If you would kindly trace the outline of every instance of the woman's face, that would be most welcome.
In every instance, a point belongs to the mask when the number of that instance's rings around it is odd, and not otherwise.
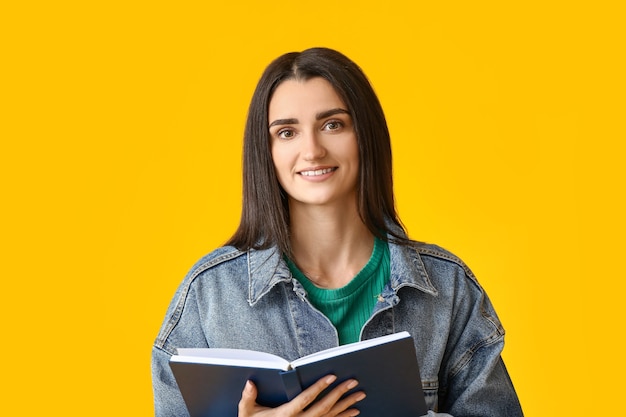
[[[287,80],[278,86],[269,104],[269,129],[271,141],[270,148],[275,169],[279,182],[290,198],[290,206],[305,205],[355,204],[356,200],[356,191],[359,168],[359,156],[357,140],[351,117],[346,106],[327,80],[317,77],[305,81]]]

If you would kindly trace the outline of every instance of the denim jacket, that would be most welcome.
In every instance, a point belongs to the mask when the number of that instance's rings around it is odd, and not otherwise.
[[[407,330],[414,338],[429,415],[448,413],[454,416],[513,417],[524,415],[501,356],[503,346],[504,330],[487,296],[468,267],[458,258],[437,246],[417,243],[413,246],[402,246],[390,243],[390,281],[382,293],[369,319],[361,330],[361,340]],[[152,351],[152,373],[156,417],[187,416],[187,411],[168,364],[169,357],[180,347],[239,348],[270,352],[290,360],[338,345],[337,332],[329,320],[309,303],[305,289],[292,276],[277,248],[243,252],[231,247],[222,247],[201,259],[190,271],[178,289],[170,305]]]

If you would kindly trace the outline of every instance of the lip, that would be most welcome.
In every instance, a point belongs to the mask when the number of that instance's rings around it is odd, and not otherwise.
[[[322,180],[332,175],[339,167],[333,166],[318,166],[316,167],[312,167],[304,169],[297,171],[297,174],[301,176],[302,178],[313,181],[317,181]]]

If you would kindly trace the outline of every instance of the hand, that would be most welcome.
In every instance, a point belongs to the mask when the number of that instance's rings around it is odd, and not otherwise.
[[[354,393],[342,399],[343,395],[358,385],[357,381],[353,379],[344,381],[305,411],[305,408],[317,398],[319,394],[336,380],[335,376],[330,375],[319,380],[290,401],[276,408],[270,408],[261,406],[256,403],[257,391],[253,383],[249,381],[245,385],[238,407],[238,417],[245,417],[353,417],[359,414],[359,410],[348,408],[365,398],[365,393],[361,392]]]

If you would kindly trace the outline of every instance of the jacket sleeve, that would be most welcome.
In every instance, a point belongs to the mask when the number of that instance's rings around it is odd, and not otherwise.
[[[152,378],[154,397],[154,409],[156,417],[185,417],[189,416],[186,406],[177,385],[169,365],[169,359],[171,355],[157,347],[155,345],[152,350]]]
[[[449,386],[445,404],[442,408],[448,411],[453,415],[474,416],[486,417],[491,416],[506,416],[511,417],[524,416],[519,401],[503,361],[499,354],[495,352],[497,345],[489,348],[481,348],[466,366],[455,375]]]
[[[163,324],[152,348],[151,366],[155,413],[155,417],[185,417],[189,415],[185,404],[169,365],[169,360],[179,347],[196,347],[200,348],[209,347],[202,329],[200,316],[196,300],[195,287],[190,280],[185,280],[178,289],[167,311]]]
[[[465,269],[466,277],[461,285],[465,286],[462,291],[458,291],[453,316],[454,317],[441,377],[444,381],[442,394],[439,399],[439,409],[455,416],[498,417],[502,416],[513,417],[524,416],[513,385],[501,356],[504,345],[504,330],[488,297],[469,269]]]

